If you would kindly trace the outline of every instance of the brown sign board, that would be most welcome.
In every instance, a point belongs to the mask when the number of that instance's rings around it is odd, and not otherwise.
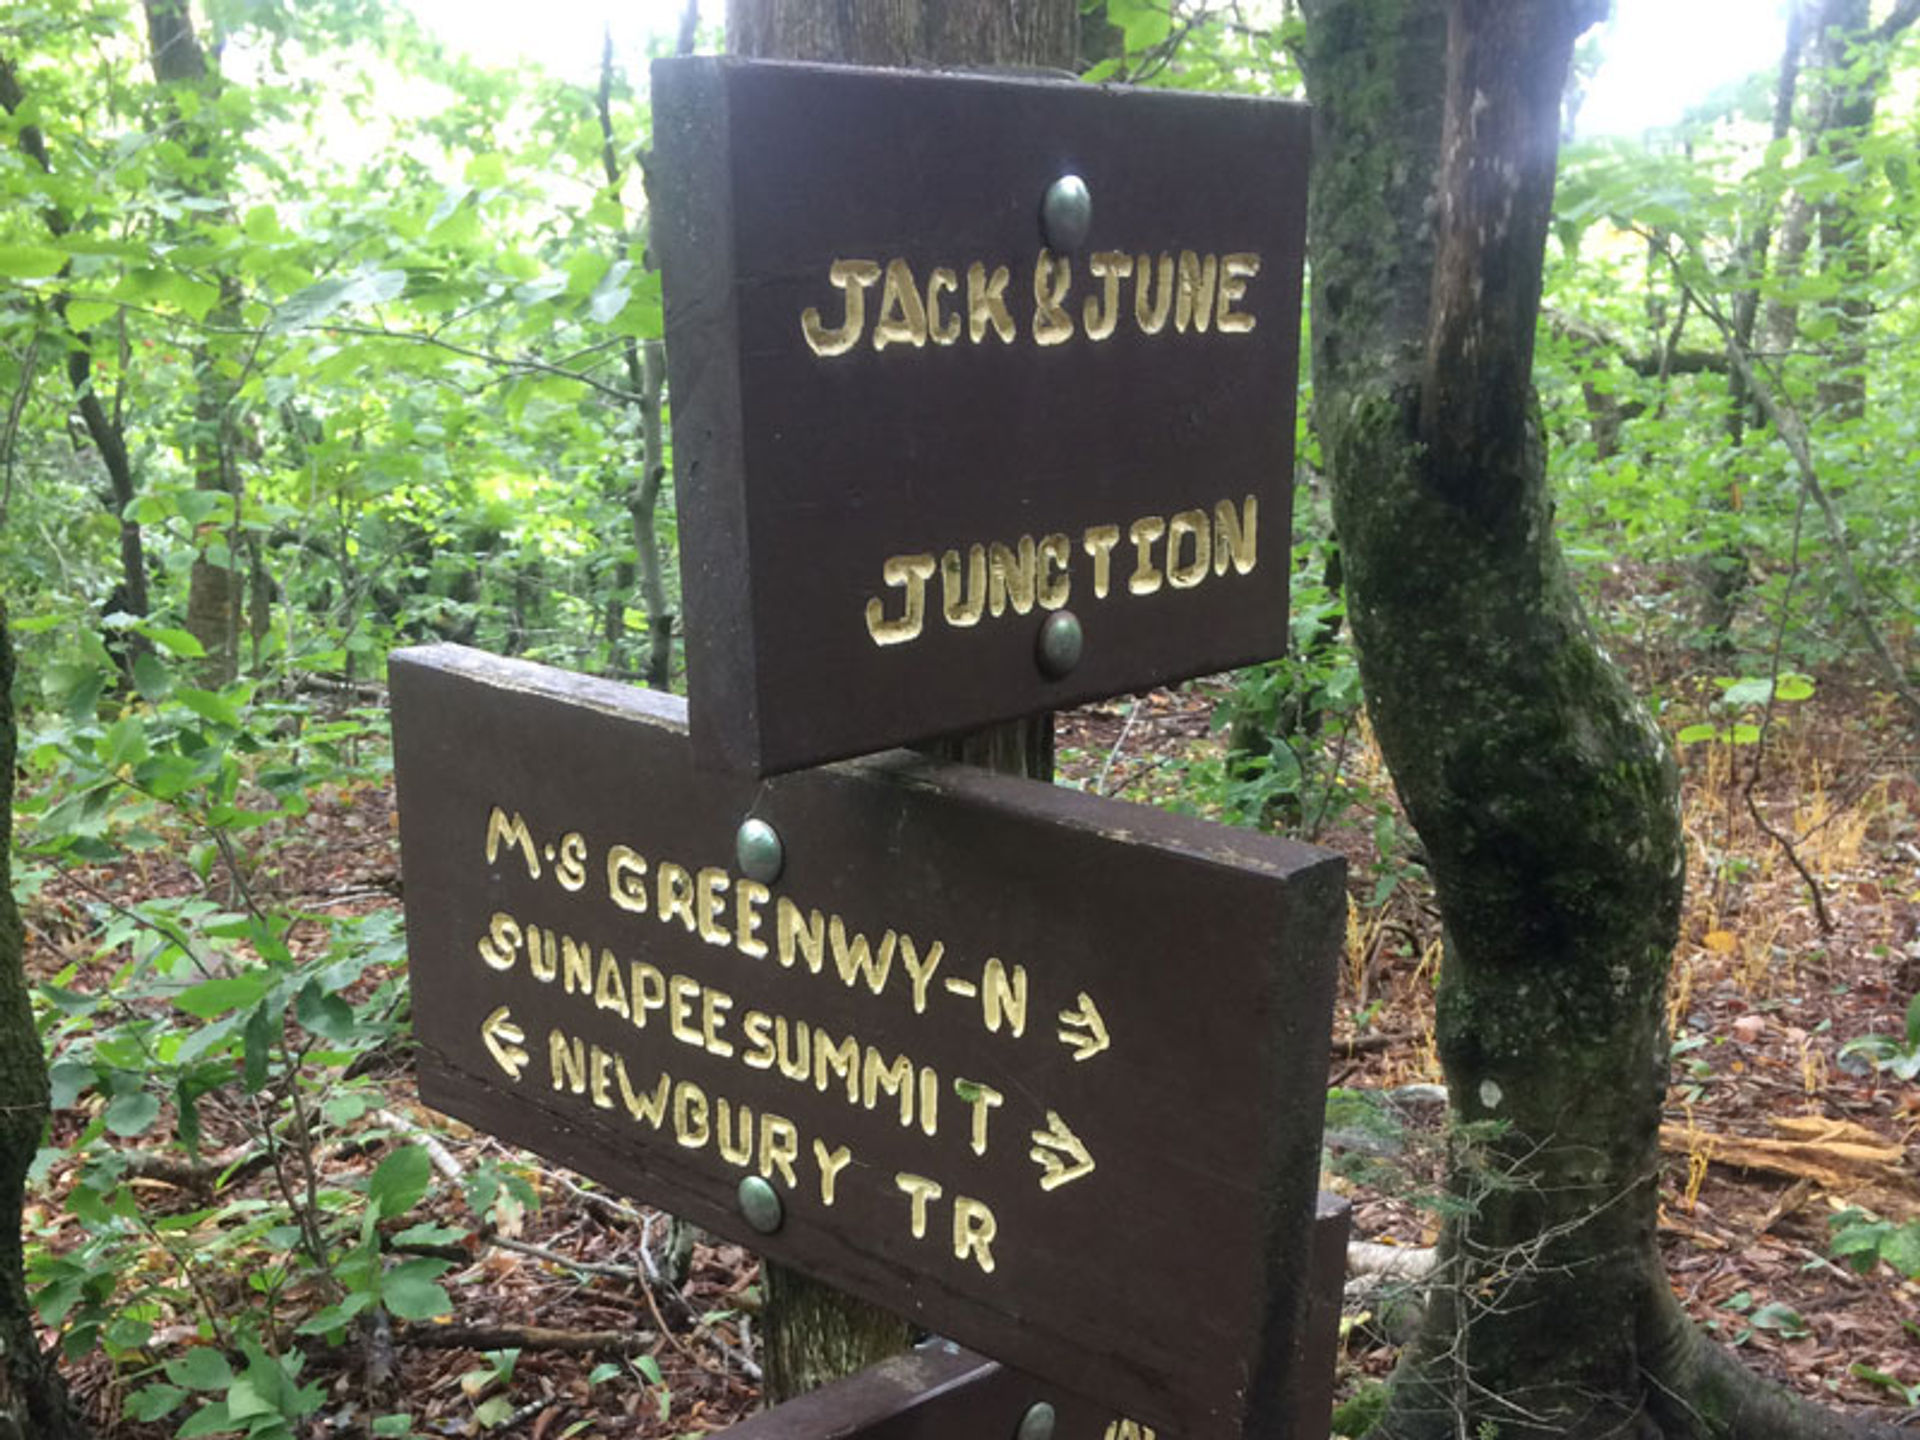
[[[770,1408],[725,1431],[726,1440],[974,1440],[1023,1434],[1021,1421],[1038,1405],[1052,1410],[1051,1440],[1178,1440],[1172,1434],[1112,1413],[1111,1408],[1067,1396],[1040,1380],[936,1338],[914,1350]],[[1284,1435],[1290,1440],[1325,1440],[1329,1434],[1350,1220],[1349,1202],[1324,1192],[1319,1197],[1311,1241],[1311,1281],[1302,1343],[1296,1351],[1294,1379],[1286,1386],[1279,1424],[1248,1425],[1249,1434]]]
[[[1344,914],[1342,860],[1311,847],[900,752],[766,781],[695,770],[680,699],[456,647],[400,651],[390,668],[420,1093],[434,1107],[674,1212],[1097,1403],[1193,1440],[1236,1434],[1248,1415],[1274,1413],[1301,1331],[1335,961]],[[749,816],[775,828],[785,866],[769,884],[741,873],[735,838]],[[771,1235],[749,1228],[740,1209],[741,1182],[771,1186],[784,1216]]]
[[[654,63],[653,243],[662,264],[692,719],[701,763],[767,775],[1271,658],[1284,652],[1308,133],[1307,110],[1290,102],[1106,88],[1056,81],[689,58]]]

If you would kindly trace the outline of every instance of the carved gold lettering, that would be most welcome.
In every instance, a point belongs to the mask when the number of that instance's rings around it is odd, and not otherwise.
[[[1153,560],[1153,545],[1165,534],[1166,526],[1164,517],[1151,516],[1135,520],[1128,531],[1135,548],[1135,567],[1128,581],[1129,592],[1136,596],[1152,595],[1161,588],[1164,576]]]
[[[1084,533],[1082,543],[1083,550],[1094,561],[1093,591],[1096,599],[1106,599],[1110,588],[1111,552],[1118,541],[1121,533],[1118,526],[1107,524],[1088,528]]]
[[[1169,521],[1167,536],[1166,567],[1168,583],[1175,589],[1190,589],[1198,585],[1206,576],[1212,562],[1209,517],[1204,510],[1197,509],[1176,513]],[[1192,541],[1193,556],[1184,562],[1181,557],[1183,542]]]
[[[931,1138],[938,1135],[938,1111],[939,1091],[938,1074],[930,1067],[923,1067],[920,1072],[920,1122],[923,1133]]]
[[[936,940],[931,946],[923,960],[911,936],[902,932],[900,936],[901,957],[911,985],[913,1007],[916,1014],[925,1013],[927,988],[943,957],[944,943]]]
[[[778,1066],[783,1078],[802,1083],[808,1082],[812,1074],[811,1045],[811,1027],[804,1021],[793,1022],[783,1017],[777,1017],[775,1023],[776,1049]]]
[[[836,1044],[822,1031],[816,1028],[812,1036],[815,1088],[822,1093],[828,1091],[831,1074],[844,1081],[847,1101],[851,1104],[859,1104],[860,1070],[860,1048],[857,1040],[849,1034]]]
[[[619,961],[610,949],[602,948],[600,955],[594,992],[596,1009],[613,1011],[623,1018],[630,1018],[630,1009]]]
[[[1102,251],[1093,253],[1089,260],[1090,274],[1104,282],[1100,293],[1085,300],[1082,311],[1082,324],[1084,332],[1090,341],[1103,341],[1115,333],[1121,310],[1121,282],[1132,274],[1134,262],[1132,255],[1122,252]]]
[[[989,610],[997,618],[1011,605],[1016,613],[1024,615],[1031,611],[1035,597],[1037,564],[1035,544],[1031,536],[1021,536],[1016,550],[994,541],[989,548]]]
[[[683,1147],[694,1149],[702,1148],[707,1144],[711,1135],[709,1099],[703,1090],[691,1081],[681,1080],[674,1086],[673,1107],[673,1124],[676,1141]]]
[[[911,1232],[916,1239],[924,1239],[927,1231],[927,1214],[929,1201],[938,1198],[942,1193],[942,1187],[930,1179],[907,1172],[897,1172],[895,1179],[896,1187],[910,1198],[910,1222]]]
[[[926,292],[926,319],[928,336],[937,345],[952,345],[958,340],[962,327],[958,314],[943,319],[940,302],[941,294],[958,292],[958,278],[954,270],[944,267],[934,267],[929,276]]]
[[[882,994],[890,970],[897,940],[896,932],[889,930],[884,934],[876,951],[862,932],[849,934],[841,917],[836,914],[829,921],[829,934],[836,968],[842,983],[851,988],[863,980],[873,995]]]
[[[1038,542],[1039,569],[1036,587],[1036,598],[1040,606],[1049,611],[1056,610],[1065,605],[1070,597],[1071,581],[1070,569],[1072,549],[1069,537],[1064,534],[1048,534]]]
[[[494,806],[489,815],[485,837],[485,856],[487,865],[494,865],[500,846],[520,848],[530,879],[540,879],[541,867],[534,840],[521,815],[516,811],[510,819],[499,806]]]
[[[718,1150],[723,1161],[744,1168],[753,1163],[755,1153],[752,1109],[743,1104],[736,1106],[723,1097],[716,1097]]]
[[[820,910],[804,911],[785,896],[778,898],[776,913],[777,957],[782,967],[791,968],[797,955],[805,961],[810,972],[817,975],[821,972],[824,956],[825,917]]]
[[[942,614],[949,625],[962,628],[974,625],[981,619],[987,600],[987,563],[985,546],[973,543],[968,550],[968,574],[964,586],[962,582],[960,554],[957,550],[947,550],[941,560],[942,594]]]
[[[828,357],[844,354],[857,344],[865,328],[865,290],[879,280],[881,271],[877,263],[868,259],[835,260],[829,267],[829,282],[845,293],[845,315],[842,325],[832,329],[823,326],[818,309],[810,306],[801,314],[801,328],[807,344],[815,354]]]
[[[830,1207],[834,1204],[837,1175],[851,1162],[852,1156],[849,1148],[843,1145],[830,1150],[822,1140],[815,1138],[812,1143],[813,1152],[819,1174],[822,1205]]]
[[[656,873],[656,912],[660,921],[666,924],[678,918],[689,933],[694,932],[697,923],[694,905],[694,886],[692,877],[686,869],[674,863],[662,861]]]
[[[726,1026],[726,1013],[735,1003],[731,995],[703,986],[701,993],[701,1017],[700,1034],[702,1043],[707,1052],[721,1058],[731,1057],[735,1052],[731,1042],[720,1038],[719,1032]]]
[[[876,1110],[880,1091],[897,1098],[901,1126],[906,1127],[912,1125],[915,1096],[914,1065],[906,1055],[896,1055],[890,1065],[883,1062],[879,1051],[869,1046],[864,1057],[862,1080],[862,1104],[868,1110]]]
[[[483,962],[493,969],[504,972],[511,969],[522,941],[522,932],[517,922],[510,916],[502,912],[495,912],[490,919],[489,933],[478,942],[478,949]]]
[[[632,1119],[658,1130],[667,1118],[669,1097],[672,1083],[670,1075],[662,1071],[652,1092],[637,1092],[632,1088],[623,1061],[616,1058],[615,1073],[622,1103]]]
[[[1016,333],[1016,328],[1003,296],[1010,279],[1010,272],[1006,266],[996,266],[990,276],[983,262],[973,262],[968,268],[968,319],[969,339],[976,345],[981,343],[990,324],[1003,343],[1013,343]]]
[[[606,865],[609,898],[621,909],[636,913],[644,913],[647,909],[646,875],[648,866],[645,859],[625,845],[616,844],[609,848]]]
[[[997,1033],[1004,1019],[1016,1039],[1025,1033],[1028,991],[1027,974],[1023,966],[1015,964],[1010,971],[998,957],[988,958],[984,966],[981,985],[984,1022],[990,1032]]]
[[[588,848],[584,837],[578,832],[569,832],[559,842],[555,878],[564,889],[570,892],[577,892],[584,887],[587,878],[586,863]]]
[[[772,1067],[775,1055],[773,1040],[773,1017],[762,1011],[754,1010],[746,1013],[742,1020],[741,1030],[748,1046],[742,1055],[742,1063],[751,1068],[764,1070]]]
[[[576,941],[570,936],[561,937],[563,990],[568,994],[591,994],[593,987],[593,960],[591,944]]]
[[[695,884],[696,892],[696,920],[698,933],[706,943],[718,946],[727,946],[733,943],[733,934],[717,920],[723,905],[722,897],[730,886],[730,877],[724,869],[717,867],[704,867],[698,873]]]
[[[739,953],[752,958],[765,958],[769,953],[768,945],[757,937],[763,920],[759,910],[771,897],[771,890],[766,886],[752,879],[742,878],[734,883],[735,907],[734,944]]]
[[[632,1022],[636,1028],[645,1028],[648,1013],[664,1009],[666,1001],[665,977],[661,971],[647,962],[633,961],[630,967]]]
[[[597,1109],[613,1110],[615,1103],[610,1089],[612,1055],[595,1043],[590,1048],[590,1100]]]
[[[542,983],[552,983],[558,975],[558,946],[553,932],[534,926],[528,926],[526,930],[529,967],[534,978]]]
[[[785,1117],[763,1112],[760,1134],[759,1174],[770,1180],[777,1170],[790,1190],[797,1188],[799,1183],[792,1164],[799,1154],[799,1133],[794,1123]]]
[[[1174,257],[1169,253],[1164,252],[1159,255],[1156,269],[1151,257],[1143,254],[1138,257],[1135,269],[1135,320],[1142,334],[1153,335],[1162,332],[1170,313],[1174,288]]]
[[[1211,254],[1201,257],[1190,251],[1181,251],[1178,264],[1178,278],[1174,320],[1176,332],[1185,333],[1190,327],[1198,333],[1205,333],[1212,323],[1217,279],[1217,258]]]
[[[866,608],[866,622],[870,637],[877,646],[886,646],[910,641],[922,633],[926,604],[926,583],[936,572],[936,562],[930,553],[889,557],[882,566],[884,583],[890,587],[904,587],[903,614],[887,620],[882,601],[877,597],[869,598]]]
[[[953,1251],[956,1259],[963,1261],[971,1256],[985,1273],[992,1273],[996,1264],[989,1245],[997,1233],[997,1223],[992,1211],[984,1202],[962,1195],[956,1195],[953,1210]]]
[[[882,350],[890,344],[909,343],[918,348],[926,346],[928,335],[928,318],[912,271],[904,259],[896,258],[889,262],[885,274],[880,311],[875,323],[872,341],[875,351]]]
[[[556,1029],[549,1032],[549,1051],[551,1087],[554,1091],[568,1091],[577,1096],[586,1092],[586,1060],[583,1042]]]
[[[701,988],[698,982],[688,977],[676,974],[669,977],[667,981],[669,1030],[674,1039],[692,1046],[703,1046],[703,1038],[692,1023],[692,1005]]]
[[[1258,253],[1236,252],[1221,257],[1216,326],[1221,333],[1246,333],[1255,329],[1256,317],[1252,314],[1231,308],[1245,298],[1246,281],[1259,273],[1262,261]]]
[[[970,1145],[976,1155],[985,1155],[988,1143],[988,1119],[990,1111],[1002,1105],[1005,1097],[1002,1093],[983,1083],[956,1079],[954,1085],[955,1092],[971,1106]]]
[[[1215,506],[1213,554],[1216,575],[1225,576],[1229,563],[1239,575],[1246,575],[1256,567],[1257,558],[1258,497],[1250,494],[1244,498],[1241,514],[1237,516],[1230,501],[1222,500]]]
[[[1036,343],[1043,347],[1061,344],[1072,338],[1074,327],[1072,318],[1063,306],[1071,284],[1072,268],[1069,256],[1055,256],[1043,247],[1036,259],[1033,277],[1034,316],[1033,335]]]

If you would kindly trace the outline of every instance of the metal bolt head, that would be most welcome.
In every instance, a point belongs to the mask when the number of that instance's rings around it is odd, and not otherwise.
[[[777,880],[784,867],[784,847],[778,832],[765,820],[750,817],[739,826],[736,838],[736,858],[741,872],[748,877],[763,884],[771,885]]]
[[[1079,175],[1069,173],[1056,179],[1045,192],[1041,210],[1044,235],[1050,248],[1057,252],[1075,251],[1086,242],[1091,227],[1092,203],[1089,187]]]
[[[1050,1403],[1042,1401],[1032,1404],[1023,1416],[1016,1431],[1016,1440],[1050,1440],[1054,1433],[1056,1420],[1054,1408]]]
[[[741,1180],[738,1189],[738,1206],[747,1223],[760,1234],[772,1234],[780,1228],[784,1219],[783,1205],[777,1192],[767,1179],[756,1176],[749,1176]]]
[[[1036,658],[1040,670],[1048,679],[1060,679],[1072,671],[1081,660],[1084,649],[1084,633],[1080,620],[1071,610],[1061,609],[1050,614],[1040,629],[1036,649]]]

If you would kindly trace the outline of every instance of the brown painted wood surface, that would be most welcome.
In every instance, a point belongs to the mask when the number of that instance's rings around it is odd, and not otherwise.
[[[910,1354],[898,1356],[727,1429],[726,1440],[972,1440],[1019,1435],[1021,1422],[1037,1404],[1052,1407],[1051,1440],[1176,1440],[1175,1436],[1113,1415],[1111,1407],[1095,1404],[945,1341],[932,1340]],[[1350,1206],[1342,1198],[1321,1193],[1311,1239],[1312,1285],[1298,1368],[1288,1391],[1290,1403],[1282,1433],[1290,1440],[1324,1440],[1329,1431]]]
[[[1077,1394],[1191,1438],[1235,1433],[1248,1412],[1275,1414],[1300,1340],[1335,956],[1343,913],[1341,860],[1305,846],[901,753],[762,782],[694,771],[679,699],[454,647],[396,654],[391,676],[421,1094],[430,1104],[874,1301]],[[798,1081],[745,1062],[754,1010],[851,1036],[883,1066],[910,1059],[916,1110],[903,1125],[894,1095],[851,1104],[831,1067]],[[756,938],[775,953],[756,958],[740,945],[734,832],[749,813],[776,826],[788,854]],[[786,1223],[770,1237],[749,1231],[734,1203],[739,1179],[763,1168],[759,1126],[770,1112],[795,1127],[793,1181],[771,1164]],[[526,942],[502,945],[497,914],[590,950],[595,995],[534,973]],[[779,963],[776,917],[780,897],[823,916],[827,948],[820,973]],[[683,1000],[634,1026],[602,993],[602,951],[631,994],[637,961]],[[877,953],[893,931],[893,965],[879,991],[841,981],[828,915]],[[630,1117],[617,1065],[636,1094],[650,1094],[662,1073],[700,1088],[707,1124],[673,1091],[660,1129]],[[645,914],[610,899],[608,858],[620,844],[647,860]],[[1024,1025],[1004,1006],[994,1029],[981,993],[992,958],[1027,984]],[[660,916],[672,864],[714,900],[704,923]],[[991,1212],[993,1271],[953,1236],[959,1196]],[[722,1099],[732,1128],[748,1106],[755,1138],[737,1164],[718,1151]],[[813,1141],[852,1154],[825,1205]],[[917,1239],[907,1175],[939,1185]],[[904,935],[920,961],[942,947],[917,1011]],[[525,843],[488,832],[494,811],[527,826]],[[923,1067],[938,1098],[930,1137],[918,1102]]]
[[[695,741],[705,763],[771,774],[1272,657],[1284,652],[1307,129],[1305,109],[1279,101],[1103,89],[1062,82],[693,58],[655,63],[655,241],[663,264]],[[1084,658],[1064,678],[1048,679],[1035,660],[1046,602],[949,624],[943,573],[930,578],[918,637],[879,645],[867,621],[870,599],[888,621],[905,613],[910,582],[885,578],[890,558],[955,554],[956,602],[973,599],[972,546],[1036,544],[1066,537],[1067,607],[1085,628]],[[1086,304],[1105,299],[1091,262],[1101,251],[1147,258],[1158,286],[1160,256],[1258,254],[1260,267],[1231,313],[1252,315],[1252,330],[1222,333],[1217,298],[1206,326],[1143,332],[1133,308],[1137,275],[1120,285],[1120,321],[1107,339],[1088,338]],[[923,293],[941,266],[954,278],[929,326],[960,327],[953,344],[872,343],[886,282],[864,289],[866,327],[845,354],[816,354],[801,325],[809,307],[828,330],[842,324],[848,291],[829,282],[833,263],[902,261]],[[1034,338],[1043,195],[1067,172],[1088,182],[1093,214],[1086,242],[1069,251],[1071,338],[1046,346]],[[1150,541],[1142,568],[1131,528],[1259,498],[1253,568],[1199,564],[1198,540],[1183,530],[1179,585],[1172,584],[1165,536]],[[990,323],[972,340],[969,268],[1006,269],[1011,344]],[[1105,596],[1097,595],[1088,531],[1117,526]]]

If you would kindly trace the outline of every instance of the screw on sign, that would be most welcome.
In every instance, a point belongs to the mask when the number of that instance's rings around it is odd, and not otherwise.
[[[421,1094],[431,1104],[915,1319],[1058,1388],[1026,1404],[1076,1397],[1192,1440],[1231,1433],[1286,1383],[1303,1331],[1334,953],[1344,914],[1341,861],[1313,848],[902,753],[768,780],[697,772],[677,699],[448,646],[397,653],[390,666]],[[766,833],[778,837],[780,864],[767,868]]]

